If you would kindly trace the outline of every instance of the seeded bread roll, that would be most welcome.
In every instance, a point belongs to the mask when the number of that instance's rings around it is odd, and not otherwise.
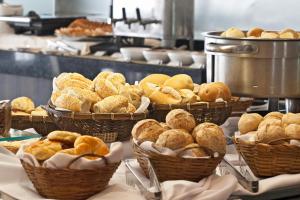
[[[149,141],[156,142],[157,138],[158,140],[159,135],[165,131],[165,128],[160,125],[160,123],[155,120],[151,119],[144,119],[146,120],[142,120],[136,123],[132,130],[132,134],[133,138],[140,142]]]
[[[211,123],[203,123],[201,124],[200,124],[196,127],[195,128],[192,134],[195,139],[196,142],[201,146],[209,149],[215,152],[222,153],[220,154],[225,154],[226,152],[226,140],[224,134],[222,130],[218,125]]]
[[[37,160],[42,161],[46,160],[53,156],[56,153],[61,150],[62,150],[62,145],[58,142],[54,142],[47,140],[41,140],[43,141],[38,141],[31,144],[27,147],[25,148],[25,152],[28,153],[32,154]]]
[[[87,101],[82,101],[79,99],[73,96],[65,94],[62,94],[62,95],[58,97],[54,103],[54,104],[56,107],[65,109],[70,110],[75,112],[79,112],[86,113],[90,112],[91,104],[91,102]]]
[[[193,90],[194,86],[192,78],[188,75],[184,74],[177,74],[164,82],[163,86],[168,86],[173,88],[177,90],[184,89],[188,89]]]
[[[103,156],[109,153],[109,150],[106,144],[99,138],[86,135],[85,136],[81,136],[76,139],[74,144],[75,152],[75,153],[79,155],[88,154],[93,154],[101,156]]]
[[[167,114],[166,118],[166,122],[168,126],[174,129],[183,129],[189,132],[190,132],[195,128],[196,124],[196,122],[194,116],[188,112],[182,109],[174,109]]]
[[[284,130],[281,126],[275,125],[267,125],[260,127],[257,131],[257,141],[263,143],[268,143],[266,144],[279,140],[284,139],[288,138],[287,137]]]
[[[156,144],[157,146],[170,148],[170,149],[174,150],[178,149],[183,148],[188,145],[193,143],[194,142],[193,138],[190,134],[185,131],[181,129],[170,129],[172,130],[168,130],[159,135],[158,140],[157,138]]]
[[[264,118],[260,115],[256,113],[252,113],[248,114],[246,113],[242,115],[238,123],[238,128],[241,134],[245,134],[251,131],[256,131],[259,125],[263,119]]]
[[[19,111],[28,113],[32,113],[30,112],[33,111],[35,107],[34,103],[30,98],[26,97],[19,97],[17,98],[12,100],[11,103],[11,109],[14,111]]]
[[[285,132],[286,136],[290,139],[300,140],[300,125],[298,124],[289,124],[289,125],[285,127]]]
[[[128,107],[128,99],[125,97],[121,95],[114,95],[105,98],[97,103],[93,106],[93,109],[95,113],[114,113],[119,112],[117,111],[123,107]]]

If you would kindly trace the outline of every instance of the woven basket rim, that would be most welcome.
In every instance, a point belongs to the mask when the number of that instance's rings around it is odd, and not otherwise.
[[[44,106],[47,111],[48,112],[55,115],[59,117],[75,119],[89,119],[98,120],[96,119],[102,120],[106,119],[113,120],[138,120],[146,118],[148,113],[147,111],[142,113],[81,113],[72,111],[68,111],[56,110],[54,105],[53,105],[50,103],[49,102],[47,106]]]
[[[150,158],[154,156],[164,158],[171,158],[179,160],[177,161],[192,160],[217,160],[224,157],[226,155],[224,154],[220,154],[220,152],[218,157],[205,158],[203,157],[194,157],[188,158],[179,156],[175,155],[177,156],[166,155],[160,154],[155,152],[142,149],[140,146],[133,142],[132,143],[139,151],[143,152],[144,155]]]
[[[13,121],[18,120],[26,121],[31,122],[49,122],[53,123],[53,122],[49,116],[42,116],[27,114],[29,115],[22,115],[20,114],[16,115],[12,114],[12,119]]]

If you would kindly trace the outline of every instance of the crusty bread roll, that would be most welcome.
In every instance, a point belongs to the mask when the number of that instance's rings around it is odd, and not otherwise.
[[[268,114],[264,116],[264,119],[272,118],[276,118],[281,120],[283,116],[283,114],[279,112],[272,112],[268,113]]]
[[[193,143],[188,145],[184,148],[190,149],[187,151],[190,151],[193,157],[204,157],[208,156],[208,155],[203,148],[201,148],[199,144],[195,143]]]
[[[166,130],[170,130],[172,128],[170,127],[165,123],[164,122],[160,122],[160,125],[164,128],[165,132]]]
[[[117,111],[123,107],[128,107],[128,99],[125,97],[121,95],[115,95],[107,97],[95,104],[94,103],[93,110],[96,113],[114,113],[119,112]]]
[[[265,31],[261,33],[261,37],[259,38],[266,39],[278,39],[279,37],[278,33],[274,32],[267,32]]]
[[[47,139],[51,141],[61,142],[64,143],[71,144],[73,145],[76,139],[80,136],[82,136],[79,133],[66,131],[53,131],[51,132],[47,135]]]
[[[227,37],[236,38],[244,38],[245,36],[245,34],[240,29],[233,27],[228,29],[220,35],[223,37]]]
[[[184,89],[188,89],[193,90],[194,86],[192,78],[188,75],[184,74],[178,74],[170,78],[164,82],[163,86],[168,86],[173,88],[177,90]]]
[[[74,143],[75,153],[79,155],[88,154],[93,154],[101,156],[103,156],[109,153],[109,150],[106,144],[99,138],[86,135],[85,136],[81,136],[76,139]]]
[[[151,101],[152,102],[158,104],[180,104],[182,100],[182,98],[179,92],[176,90],[170,87],[164,86],[166,87],[163,87],[159,90],[157,90],[153,91],[151,95],[149,97]]]
[[[105,98],[110,96],[117,95],[119,91],[118,92],[118,88],[110,81],[105,79],[98,79],[95,83],[95,90],[97,93],[101,98]]]
[[[289,124],[289,125],[285,127],[285,133],[287,137],[287,138],[292,139],[300,140],[300,125],[298,124]]]
[[[195,127],[195,128],[192,134],[195,139],[196,142],[202,147],[204,147],[216,152],[223,154],[227,153],[226,152],[226,140],[224,134],[222,130],[218,125],[211,123],[202,123]]]
[[[146,120],[142,120],[136,123],[132,130],[132,134],[133,138],[140,142],[149,141],[156,142],[157,138],[158,140],[159,135],[165,131],[165,129],[164,127],[160,125],[160,123],[153,119],[144,119]]]
[[[100,72],[93,80],[93,82],[95,82],[99,79],[105,79],[110,75],[114,73],[110,71],[102,71],[104,72]]]
[[[166,124],[170,127],[174,129],[183,129],[189,132],[190,132],[195,128],[196,124],[196,122],[194,116],[188,112],[182,109],[174,109],[169,112],[166,117]]]
[[[139,82],[140,87],[144,90],[144,85],[147,83],[152,83],[159,86],[162,86],[166,80],[170,79],[171,77],[167,75],[163,74],[152,74],[148,76],[147,76]]]
[[[258,129],[263,126],[270,125],[276,125],[281,126],[282,124],[282,123],[281,119],[280,119],[273,117],[267,117],[267,118],[260,122],[259,127],[258,125]]]
[[[193,138],[190,134],[185,131],[181,129],[170,129],[172,130],[168,130],[159,135],[159,136],[156,142],[156,145],[162,147],[166,147],[171,149],[174,150],[178,149],[183,148],[188,145],[193,143],[194,142]]]
[[[90,91],[91,90],[76,88],[72,87],[68,87],[61,91],[63,92],[60,93],[70,95],[75,97],[81,100],[82,101],[88,101],[92,103],[90,104],[95,104],[97,102],[101,100],[101,99],[97,94],[97,93]]]
[[[134,113],[136,110],[135,106],[132,104],[130,103],[129,102],[127,107],[123,107],[113,110],[114,113]]]
[[[298,112],[297,114],[293,113],[286,113],[288,114],[284,114],[282,118],[282,123],[284,127],[285,127],[290,124],[300,124],[300,115]]]
[[[288,29],[290,28],[286,29],[285,29],[279,32],[279,37],[283,39],[297,39],[298,37],[298,33],[292,29]]]
[[[79,99],[73,96],[65,94],[62,94],[62,95],[58,97],[54,103],[54,104],[56,107],[66,109],[71,111],[78,112],[86,113],[90,112],[91,104],[91,102],[87,101],[82,101]]]
[[[259,125],[263,119],[264,118],[260,115],[256,113],[244,113],[239,120],[238,124],[238,128],[241,134],[245,134],[251,131],[256,131]]]
[[[200,91],[198,95],[200,96],[201,101],[213,102],[217,100],[215,99],[221,98],[226,101],[230,101],[231,99],[231,92],[228,86],[225,84],[221,82],[216,82],[212,83],[205,83],[200,85]]]
[[[123,74],[119,73],[111,73],[113,74],[109,74],[106,78],[106,80],[110,81],[110,82],[116,86],[119,85],[124,85],[126,83],[126,79]]]
[[[136,107],[134,108],[138,108],[140,106],[141,102],[141,98],[143,94],[143,90],[138,86],[136,85],[125,85],[120,88],[119,94],[124,96],[128,99],[129,103],[133,104]]]
[[[180,89],[179,92],[182,98],[182,99],[181,103],[184,104],[189,103],[193,103],[197,102],[197,95],[195,95],[195,94],[192,90],[188,89]]]
[[[284,130],[281,126],[275,125],[267,125],[260,127],[257,131],[257,141],[263,143],[268,143],[266,144],[279,140],[284,139],[288,138],[287,137]]]
[[[246,37],[254,37],[252,36],[256,37],[260,37],[262,33],[263,31],[264,33],[264,30],[260,28],[256,27],[254,28],[253,28],[248,31],[246,35],[248,36]]]
[[[14,111],[20,111],[28,113],[32,113],[30,112],[33,111],[35,107],[34,103],[30,98],[26,97],[19,97],[17,98],[12,100],[11,103],[11,109]]]
[[[76,80],[82,82],[83,82],[88,85],[91,85],[92,83],[93,82],[82,75],[78,73],[61,73],[56,79],[56,84],[58,85],[62,85],[65,80],[69,79]]]
[[[25,152],[28,153],[32,154],[37,160],[42,161],[49,159],[51,157],[57,152],[63,149],[60,143],[58,142],[54,142],[47,140],[41,140],[43,141],[38,141],[31,144],[27,147],[25,148]]]

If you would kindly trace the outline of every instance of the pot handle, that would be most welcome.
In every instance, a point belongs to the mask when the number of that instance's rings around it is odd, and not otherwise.
[[[258,47],[257,47],[253,45],[247,44],[243,45],[229,44],[224,44],[208,43],[207,45],[206,43],[205,50],[208,52],[225,53],[245,54],[254,54],[258,52]]]

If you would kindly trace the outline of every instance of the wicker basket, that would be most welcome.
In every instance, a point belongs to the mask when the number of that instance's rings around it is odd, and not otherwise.
[[[34,128],[36,131],[38,133],[43,136],[47,136],[50,132],[60,129],[58,127],[52,120],[49,116],[42,116],[24,115],[12,115],[11,119],[11,128],[22,130],[30,128]]]
[[[60,129],[62,130],[78,132],[82,134],[90,135],[101,138],[102,140],[106,142],[125,141],[130,139],[131,135],[131,131],[136,122],[143,119],[147,118],[147,113],[116,114],[112,113],[99,114],[91,113],[87,114],[83,113],[77,113],[69,111],[65,111],[57,110],[51,105],[47,105],[46,109],[49,115]]]
[[[165,121],[166,116],[171,110],[180,108],[186,110],[192,114],[193,114],[197,122],[197,123],[210,122],[220,125],[224,123],[229,116],[230,118],[232,111],[232,106],[235,102],[199,102],[194,104],[174,105],[152,104],[150,106],[150,117],[159,121]]]
[[[143,149],[139,146],[133,142],[133,149],[136,156],[139,164],[143,171],[147,177],[149,176],[148,171],[148,163],[146,157],[148,157],[153,167],[160,182],[171,180],[185,180],[197,182],[203,178],[208,176],[212,174],[218,165],[223,159],[224,155],[214,158],[206,159],[208,158],[190,158],[176,157],[165,155],[158,154],[154,152],[147,151]]]
[[[250,99],[244,100],[240,100],[240,98],[238,97],[233,97],[232,100],[234,103],[232,105],[232,112],[243,112],[247,111],[247,110],[252,104],[254,100],[255,99],[248,98]]]
[[[66,169],[52,169],[40,167],[36,167],[29,164],[21,160],[21,162],[29,178],[40,195],[44,197],[52,199],[71,200],[77,200],[86,199],[91,196],[104,190],[112,176],[118,167],[120,163],[108,164],[104,167],[100,169],[94,170],[87,170],[69,169],[70,165],[82,156],[79,156],[70,163]]]
[[[234,141],[237,150],[244,159],[256,177],[269,177],[278,175],[283,174],[291,174],[300,173],[300,147],[294,145],[286,144],[272,145],[260,143],[254,144],[234,139]]]
[[[11,124],[11,108],[9,104],[10,103],[5,102],[1,102],[0,105],[0,135],[5,136],[5,137],[9,135],[8,134]]]

